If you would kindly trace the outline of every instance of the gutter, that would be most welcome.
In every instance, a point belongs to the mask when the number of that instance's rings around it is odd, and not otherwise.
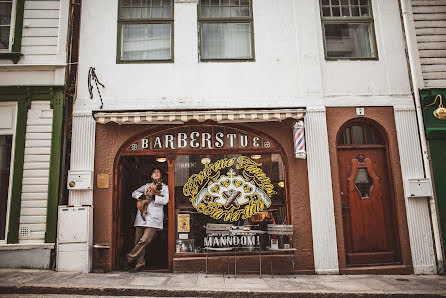
[[[58,205],[68,205],[67,175],[70,166],[71,144],[72,133],[71,135],[73,113],[73,106],[77,92],[77,82],[78,62],[79,44],[80,22],[81,0],[70,0],[68,32],[67,51],[67,56],[65,84],[64,97],[65,95],[63,117],[63,139],[61,157],[61,166],[59,186],[59,194]]]
[[[421,102],[419,90],[420,90],[420,86],[424,86],[424,82],[420,84],[415,67],[421,62],[416,60],[418,49],[415,45],[418,43],[413,38],[410,26],[411,22],[408,17],[408,5],[407,0],[400,0],[400,6],[403,23],[404,37],[406,41],[407,54],[410,73],[409,74],[412,86],[418,124],[419,133],[423,159],[425,178],[428,178],[433,184],[431,173],[432,170],[430,164],[429,154],[424,126]],[[433,191],[433,196],[429,198],[429,205],[434,241],[437,263],[437,269],[439,273],[444,273],[444,262],[440,230],[440,226],[435,195]]]

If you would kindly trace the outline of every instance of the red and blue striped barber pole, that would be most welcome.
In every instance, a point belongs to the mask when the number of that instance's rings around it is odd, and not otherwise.
[[[305,159],[306,157],[305,144],[304,123],[303,121],[299,121],[294,124],[293,128],[294,146],[295,152],[295,156],[296,158]]]

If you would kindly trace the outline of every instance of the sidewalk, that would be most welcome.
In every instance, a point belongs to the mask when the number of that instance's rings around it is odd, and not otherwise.
[[[181,274],[145,272],[137,273],[120,272],[80,274],[76,273],[64,273],[47,270],[17,269],[0,269],[0,295],[5,294],[57,294],[119,296],[139,296],[238,297],[354,297],[358,296],[365,297],[405,297],[409,296],[416,297],[446,297],[446,276],[382,275],[302,275],[292,276],[250,275],[196,274]]]

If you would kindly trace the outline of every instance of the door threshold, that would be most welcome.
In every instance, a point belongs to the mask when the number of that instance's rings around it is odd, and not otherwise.
[[[413,274],[413,267],[410,265],[399,265],[390,264],[386,265],[369,265],[350,267],[344,268],[339,270],[339,274],[381,274],[385,275],[396,274],[408,275]]]
[[[149,268],[141,270],[144,272],[164,273],[170,273],[169,269],[165,268],[166,269],[162,268],[157,269],[155,268]]]

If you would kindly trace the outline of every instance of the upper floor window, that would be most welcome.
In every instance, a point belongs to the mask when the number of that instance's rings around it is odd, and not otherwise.
[[[199,24],[200,50],[201,61],[220,60],[251,60],[254,58],[253,33],[252,0],[200,0],[198,8]]]
[[[122,63],[129,62],[168,62],[173,60],[173,0],[120,0],[119,5],[118,28],[118,57],[117,61]]]
[[[12,21],[11,15],[12,13],[12,0],[5,0],[7,1],[2,0],[1,2],[0,0],[0,50],[9,50],[10,46],[11,33]]]
[[[372,12],[371,0],[321,0],[321,16],[325,47],[325,57],[328,59],[373,59],[377,58],[377,53]]]

